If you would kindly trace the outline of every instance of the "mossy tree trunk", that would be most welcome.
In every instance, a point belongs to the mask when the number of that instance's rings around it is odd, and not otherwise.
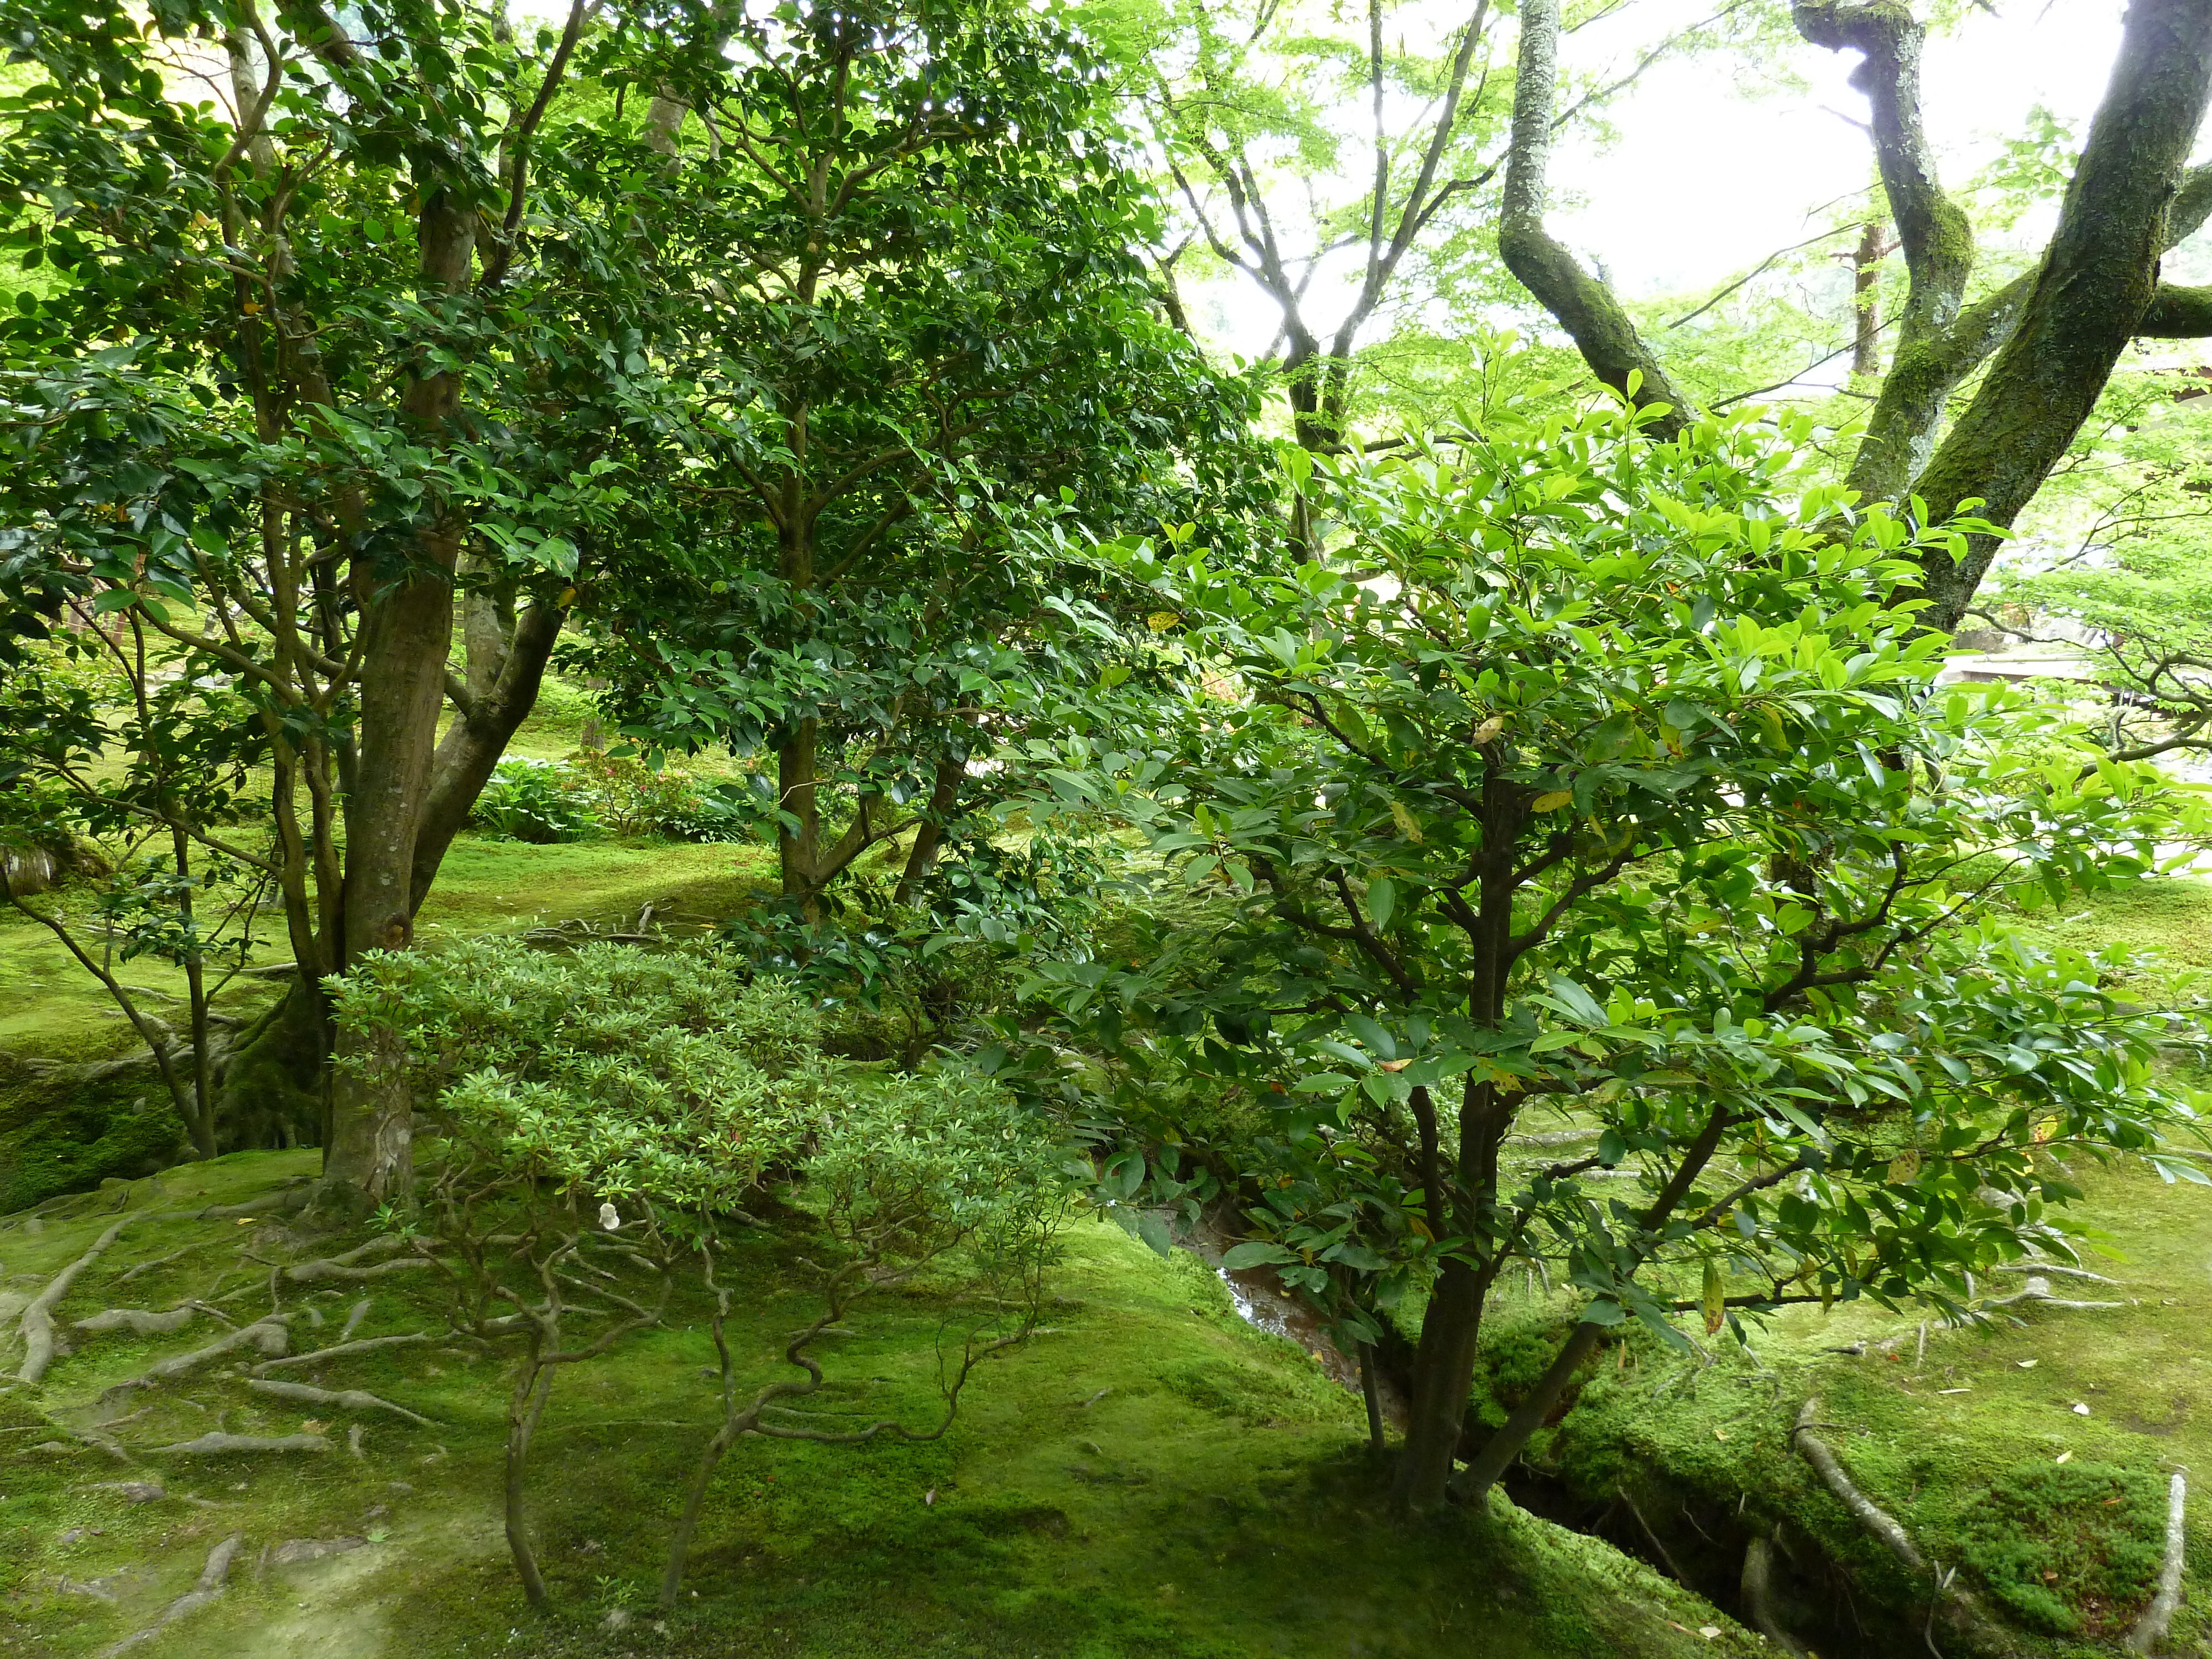
[[[1894,352],[1846,482],[1867,501],[1923,500],[1935,518],[1954,517],[1971,500],[1978,516],[2008,528],[2072,444],[2131,337],[2212,336],[2212,293],[2160,287],[2159,257],[2212,216],[2212,166],[2185,168],[2212,86],[2212,9],[2199,0],[2136,0],[2128,10],[2119,57],[2063,204],[2058,226],[2039,267],[1970,305],[1964,301],[1976,253],[1969,220],[1940,185],[1921,118],[1922,26],[1904,0],[1796,0],[1792,21],[1808,42],[1861,54],[1851,82],[1869,98],[1875,155],[1909,272]],[[1602,280],[1584,270],[1541,229],[1542,173],[1558,74],[1557,0],[1536,0],[1523,8],[1513,141],[1500,228],[1500,250],[1515,274],[1571,335],[1595,374],[1626,396],[1631,371],[1640,375],[1638,401],[1668,400],[1680,412],[1658,427],[1662,436],[1690,412]],[[2000,540],[1974,537],[1963,561],[1932,555],[1924,568],[1930,626],[1954,629],[1966,615]],[[1986,363],[1989,370],[1971,404],[1946,435],[1942,424],[1958,390]]]

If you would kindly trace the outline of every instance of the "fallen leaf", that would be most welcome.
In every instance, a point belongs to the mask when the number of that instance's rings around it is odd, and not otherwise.
[[[2059,1455],[2055,1460],[2056,1464],[2063,1464],[2070,1461],[2075,1454],[2069,1450]]]
[[[1698,1628],[1697,1633],[1708,1641],[1716,1639],[1723,1633],[1720,1628],[1711,1625]]]
[[[1729,1437],[1725,1430],[1716,1428],[1714,1433],[1717,1440],[1726,1442]]]
[[[937,1495],[936,1489],[933,1488],[928,1490],[925,1494],[924,1500],[926,1506],[933,1505]]]
[[[324,1421],[316,1419],[303,1419],[301,1425],[301,1431],[310,1432],[321,1432],[327,1425]]]
[[[2086,1417],[2091,1415],[2090,1408],[2087,1404],[2076,1402],[2071,1408],[2074,1414]]]
[[[2019,1369],[2033,1369],[2039,1362],[2033,1358],[2028,1358],[2015,1362]]]
[[[1936,1392],[1940,1395],[1947,1395],[1961,1394],[1972,1391],[1971,1387],[1960,1387],[1953,1389],[1941,1389]]]

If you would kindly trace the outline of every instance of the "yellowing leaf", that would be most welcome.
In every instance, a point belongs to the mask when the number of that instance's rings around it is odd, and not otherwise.
[[[573,604],[577,595],[577,589],[571,586],[563,588],[556,601],[557,607],[565,608]]]
[[[1153,632],[1164,632],[1176,626],[1180,621],[1179,614],[1165,611],[1160,611],[1150,614],[1146,619],[1148,628]]]
[[[1503,716],[1493,716],[1483,721],[1472,734],[1472,744],[1478,747],[1487,744],[1498,736],[1502,730],[1504,723]]]
[[[1556,811],[1569,805],[1573,798],[1571,791],[1556,791],[1540,795],[1532,804],[1532,810],[1540,814]]]
[[[247,301],[242,303],[242,311],[248,315],[256,315],[262,312],[264,306],[260,301]]]
[[[1423,836],[1409,811],[1399,800],[1393,799],[1389,805],[1393,820],[1401,835],[1416,844],[1422,842]]]
[[[1709,1257],[1705,1263],[1701,1300],[1707,1335],[1717,1334],[1725,1318],[1724,1285],[1717,1261]]]

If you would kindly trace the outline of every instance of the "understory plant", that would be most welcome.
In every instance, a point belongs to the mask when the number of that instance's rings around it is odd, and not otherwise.
[[[527,1524],[527,1468],[532,1443],[557,1376],[664,1320],[674,1296],[705,1297],[718,1355],[723,1421],[701,1448],[672,1539],[663,1599],[676,1595],[714,1472],[730,1447],[746,1435],[842,1443],[942,1436],[976,1366],[1022,1341],[1034,1327],[1054,1235],[1068,1200],[1063,1157],[1030,1115],[982,1079],[956,1071],[903,1077],[823,1060],[816,1015],[790,988],[720,951],[649,953],[605,944],[555,957],[504,940],[377,957],[343,986],[339,1018],[394,1033],[436,1138],[415,1215],[388,1215],[446,1274],[451,1327],[465,1339],[521,1340],[509,1393],[504,1489],[507,1539],[532,1605],[550,1605]],[[939,1338],[943,1410],[930,1425],[813,1421],[799,1402],[822,1388],[824,1367],[811,1352],[869,1297],[922,1280],[960,1306]],[[745,1207],[763,1199],[807,1233],[822,1311],[783,1345],[795,1378],[748,1386],[726,1335],[732,1295],[716,1265],[740,1233],[766,1225]]]
[[[1190,537],[1108,550],[1152,583],[1189,651],[1194,689],[1179,721],[1153,742],[1091,755],[1084,805],[1143,829],[1166,881],[1207,901],[1207,926],[1162,929],[1125,957],[1044,965],[1031,982],[1091,1064],[1048,1051],[1032,1084],[1072,1096],[1124,1137],[1109,1175],[1126,1203],[1193,1206],[1224,1190],[1242,1200],[1248,1236],[1231,1264],[1267,1264],[1361,1342],[1409,1288],[1425,1291],[1395,1502],[1413,1510],[1443,1502],[1455,1457],[1474,1458],[1452,1495],[1475,1498],[1512,1458],[1607,1330],[1635,1318],[1679,1345],[1678,1312],[1699,1312],[1709,1333],[1787,1303],[1919,1299],[1966,1318],[1972,1274],[2064,1243],[2048,1212],[2077,1194],[2055,1156],[2141,1154],[2170,1177],[2203,1178],[2177,1134],[2192,1111],[2153,1071],[2166,1024],[2114,996],[2115,960],[2031,944],[2004,925],[2008,909],[2152,875],[2197,814],[2156,772],[2100,757],[2051,708],[2007,687],[1938,686],[1945,638],[1917,628],[1919,562],[1959,546],[1962,531],[1799,483],[1801,426],[1777,436],[1749,417],[1702,421],[1666,442],[1624,407],[1535,421],[1497,401],[1468,412],[1453,440],[1314,467],[1313,511],[1335,530],[1324,557],[1257,580],[1220,571]],[[1462,1440],[1486,1296],[1516,1258],[1559,1267],[1586,1296],[1571,1339],[1521,1410],[1480,1446]]]

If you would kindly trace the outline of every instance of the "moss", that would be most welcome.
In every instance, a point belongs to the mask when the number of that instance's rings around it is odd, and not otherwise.
[[[1555,1659],[1599,1652],[1639,1659],[1752,1654],[1753,1644],[1703,1602],[1599,1542],[1567,1534],[1505,1505],[1403,1532],[1386,1523],[1358,1407],[1292,1345],[1242,1327],[1217,1279],[1184,1256],[1164,1262],[1109,1224],[1082,1224],[1054,1278],[1048,1332],[979,1376],[943,1441],[846,1448],[742,1442],[718,1475],[684,1606],[659,1632],[646,1607],[677,1491],[711,1419],[710,1345],[696,1305],[680,1304],[666,1327],[561,1377],[532,1471],[533,1524],[561,1612],[542,1621],[524,1610],[495,1520],[504,1364],[456,1347],[394,1348],[330,1370],[328,1385],[367,1388],[431,1417],[432,1429],[364,1416],[364,1455],[192,1464],[149,1457],[172,1487],[224,1505],[130,1504],[92,1485],[112,1477],[94,1455],[29,1452],[65,1416],[184,1338],[98,1339],[57,1366],[44,1395],[0,1395],[0,1641],[58,1659],[95,1653],[143,1624],[190,1583],[216,1538],[242,1530],[249,1562],[275,1540],[349,1535],[378,1540],[313,1569],[239,1571],[225,1599],[164,1633],[161,1651],[177,1659],[562,1655],[1004,1656],[1008,1659],[1239,1659],[1355,1652],[1383,1659]],[[234,1199],[313,1166],[313,1155],[254,1153],[168,1172],[169,1212],[142,1222],[74,1294],[65,1313],[117,1300],[164,1306],[197,1291],[262,1296],[257,1256],[283,1243],[273,1224],[189,1219],[188,1206]],[[827,1409],[927,1420],[936,1395],[935,1340],[951,1310],[921,1294],[887,1300],[836,1347]],[[758,1233],[726,1264],[741,1300],[733,1342],[751,1376],[773,1375],[775,1342],[807,1307],[803,1241]],[[203,1432],[217,1411],[234,1431],[283,1432],[333,1414],[253,1395],[229,1376],[206,1374],[140,1399],[149,1413],[116,1431],[137,1447]],[[0,1231],[0,1261],[28,1281],[70,1260],[104,1219],[94,1205],[32,1236]],[[363,1335],[418,1330],[436,1318],[428,1287],[406,1275],[375,1283]],[[54,1589],[131,1570],[112,1605]],[[190,1243],[195,1251],[116,1292],[117,1273]],[[335,1322],[359,1291],[290,1299]],[[627,1632],[604,1627],[617,1607],[632,1613]],[[1219,1399],[1191,1398],[1195,1376]]]
[[[2032,1628],[2061,1635],[2125,1630],[2150,1598],[2161,1560],[2166,1506],[2161,1483],[2142,1471],[2101,1462],[2056,1464],[2038,1459],[2016,1464],[1970,1503],[1959,1524],[1963,1560],[1979,1577],[1990,1596]]]

